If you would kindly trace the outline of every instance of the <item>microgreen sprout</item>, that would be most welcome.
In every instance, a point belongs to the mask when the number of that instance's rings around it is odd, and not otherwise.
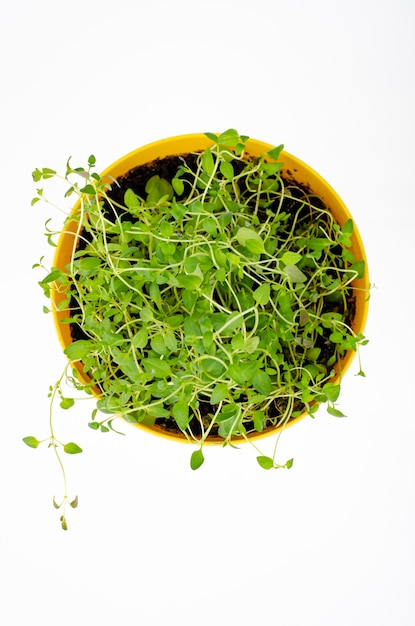
[[[63,350],[72,366],[51,389],[51,404],[58,399],[62,408],[70,408],[75,401],[62,395],[62,379],[68,380],[77,389],[97,396],[89,427],[108,433],[115,418],[177,433],[197,446],[190,458],[191,469],[196,470],[204,463],[204,444],[212,440],[228,446],[244,441],[252,443],[258,464],[264,469],[292,467],[293,459],[280,463],[276,460],[278,440],[286,424],[305,413],[313,416],[322,402],[332,416],[343,417],[337,406],[341,383],[332,381],[347,351],[356,351],[367,342],[362,333],[353,331],[354,308],[353,281],[365,273],[364,259],[355,259],[351,249],[352,219],[340,226],[320,198],[282,173],[281,145],[254,159],[245,154],[247,138],[230,129],[221,135],[207,134],[213,145],[197,154],[184,155],[170,178],[151,175],[142,191],[123,187],[121,200],[116,193],[122,181],[110,181],[94,172],[95,158],[91,155],[86,168],[72,168],[69,161],[63,177],[48,168],[33,171],[35,183],[58,177],[65,182],[65,196],[75,196],[79,202],[65,224],[76,224],[74,242],[66,267],[52,267],[39,283],[48,298],[54,292],[53,310],[61,315],[60,323],[71,326],[72,342]],[[62,444],[55,438],[51,416],[49,445],[54,449],[63,473],[65,486],[63,504],[77,505],[66,496],[66,478],[59,451],[74,453],[82,451],[76,444]],[[252,435],[277,430],[273,454],[263,454]],[[47,239],[53,246],[61,231],[54,232],[47,223]],[[48,200],[41,188],[31,204]],[[39,442],[32,437],[24,439],[28,445],[36,448]],[[82,377],[76,367],[82,362]],[[60,520],[66,528],[65,512]]]

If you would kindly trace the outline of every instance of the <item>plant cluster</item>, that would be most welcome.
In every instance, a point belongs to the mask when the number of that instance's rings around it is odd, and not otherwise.
[[[246,138],[232,129],[220,135],[207,134],[213,145],[197,155],[182,155],[179,166],[169,180],[154,174],[147,181],[144,194],[126,187],[122,202],[116,200],[113,192],[119,184],[94,172],[95,158],[90,156],[87,168],[72,168],[69,161],[64,176],[48,168],[33,171],[34,182],[61,177],[68,186],[65,196],[77,196],[77,209],[68,216],[66,224],[76,222],[76,235],[68,267],[53,267],[39,283],[49,298],[52,289],[61,294],[57,307],[68,314],[62,323],[70,324],[74,341],[64,349],[70,363],[82,362],[86,383],[74,367],[69,367],[64,375],[74,386],[98,397],[88,426],[104,432],[114,429],[114,417],[175,431],[197,445],[190,458],[193,470],[203,464],[203,444],[211,438],[230,445],[270,429],[280,432],[289,421],[305,412],[313,415],[322,401],[333,416],[343,416],[336,406],[341,384],[332,382],[335,365],[339,372],[343,355],[367,341],[353,330],[354,303],[352,281],[364,274],[364,260],[354,258],[351,249],[352,219],[340,227],[320,198],[297,183],[281,176],[280,146],[255,159],[246,154]],[[276,462],[276,445],[272,456],[263,454],[252,441],[257,451],[257,462],[264,468],[291,467],[292,459],[281,465]],[[54,436],[51,417],[51,444],[60,459],[59,448],[72,454],[82,450],[75,444],[60,444]],[[63,397],[60,380],[51,390],[52,400],[59,396],[61,408],[70,408],[75,400]],[[25,442],[37,448],[39,441],[31,436]],[[33,204],[46,198],[40,188]],[[48,230],[48,241],[54,245],[53,233]]]

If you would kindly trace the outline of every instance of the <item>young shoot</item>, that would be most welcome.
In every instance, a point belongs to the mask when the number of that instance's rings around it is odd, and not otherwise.
[[[55,233],[47,223],[48,243],[70,241],[65,262],[48,270],[39,284],[48,298],[52,295],[51,311],[71,335],[64,352],[72,366],[51,390],[51,404],[58,398],[63,409],[70,408],[75,401],[62,396],[62,380],[67,379],[96,400],[89,428],[103,432],[114,430],[113,421],[117,418],[180,437],[194,444],[189,464],[194,471],[204,463],[204,446],[208,441],[233,446],[246,441],[252,444],[258,464],[264,469],[292,467],[293,460],[278,462],[276,445],[285,426],[306,413],[313,416],[322,402],[332,416],[344,416],[337,407],[344,356],[368,342],[354,324],[356,309],[354,282],[365,274],[365,259],[355,257],[352,219],[340,226],[323,200],[283,170],[282,144],[258,157],[249,157],[248,138],[231,129],[219,135],[207,133],[212,145],[201,152],[173,156],[135,169],[115,181],[95,173],[95,157],[90,157],[86,168],[72,168],[69,162],[62,177],[50,168],[36,169],[32,176],[37,184],[57,177],[64,181],[65,193],[79,200],[62,229]],[[62,526],[66,528],[65,505],[76,506],[77,500],[68,501],[61,451],[74,454],[82,450],[75,444],[63,444],[55,437],[51,410],[49,446],[54,450],[63,473],[64,487]],[[276,432],[276,443],[271,454],[264,453],[257,444],[258,435]],[[32,204],[48,201],[45,191],[39,188]],[[33,448],[40,443],[31,436],[24,441]]]

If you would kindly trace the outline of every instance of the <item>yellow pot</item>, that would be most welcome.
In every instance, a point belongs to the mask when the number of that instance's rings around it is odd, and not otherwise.
[[[204,134],[188,134],[160,140],[139,148],[122,157],[103,171],[101,175],[117,178],[125,174],[133,168],[163,157],[201,151],[213,144]],[[304,185],[321,198],[331,212],[336,222],[341,226],[352,217],[348,209],[333,188],[314,170],[295,156],[283,151],[280,155],[280,160],[284,163],[282,174],[289,174],[300,184]],[[365,260],[365,271],[363,277],[355,280],[352,284],[354,290],[356,309],[353,325],[353,330],[356,334],[364,331],[368,310],[368,292],[370,285],[366,257],[361,237],[355,223],[352,238],[352,251],[355,258]],[[69,221],[59,239],[53,264],[57,268],[64,269],[70,261],[75,239],[77,224]],[[64,296],[55,288],[52,292],[55,325],[60,342],[64,348],[72,342],[69,325],[60,323],[63,318],[67,317],[67,313],[58,311],[58,305]],[[250,138],[246,145],[246,153],[252,156],[259,156],[275,146]],[[186,442],[185,435],[168,433],[156,425],[151,426],[138,423],[139,427],[170,439]],[[348,351],[341,361],[340,367],[332,381],[337,384],[350,365],[355,355],[354,351]],[[279,429],[268,429],[263,432],[250,435],[250,439],[255,440],[273,433]],[[75,365],[81,380],[86,382],[89,378],[83,373],[82,363],[76,361]],[[290,420],[289,426],[306,416],[305,412],[302,416]],[[215,438],[210,443],[222,443],[223,439]],[[77,211],[78,207],[76,204],[73,211]]]

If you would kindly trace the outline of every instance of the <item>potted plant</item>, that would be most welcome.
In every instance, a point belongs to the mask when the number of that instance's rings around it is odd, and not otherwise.
[[[266,469],[292,466],[292,459],[278,464],[275,451],[269,455],[259,449],[258,440],[275,432],[278,439],[283,429],[307,415],[313,416],[322,402],[331,415],[343,416],[336,406],[342,377],[365,339],[363,331],[366,318],[369,283],[362,241],[347,209],[335,192],[315,171],[282,149],[251,139],[231,129],[221,134],[187,135],[156,142],[128,154],[99,175],[95,170],[95,157],[89,157],[87,168],[67,166],[62,177],[48,167],[33,171],[34,182],[62,178],[66,195],[77,199],[60,232],[47,231],[50,244],[59,236],[53,265],[39,283],[52,303],[51,309],[69,365],[50,391],[52,405],[58,398],[62,408],[70,408],[75,402],[64,390],[64,381],[97,399],[88,426],[103,433],[114,429],[115,417],[172,439],[196,444],[189,461],[193,470],[203,465],[205,444],[235,445],[248,440],[254,447],[258,464]],[[82,450],[75,442],[63,444],[56,438],[51,418],[50,434],[45,440],[54,451],[63,470],[65,486],[63,501],[54,505],[63,506],[62,527],[67,529],[65,505],[77,506],[77,498],[69,502],[60,451],[75,454]],[[41,441],[31,435],[23,441],[35,448]],[[47,199],[41,188],[31,204]]]

